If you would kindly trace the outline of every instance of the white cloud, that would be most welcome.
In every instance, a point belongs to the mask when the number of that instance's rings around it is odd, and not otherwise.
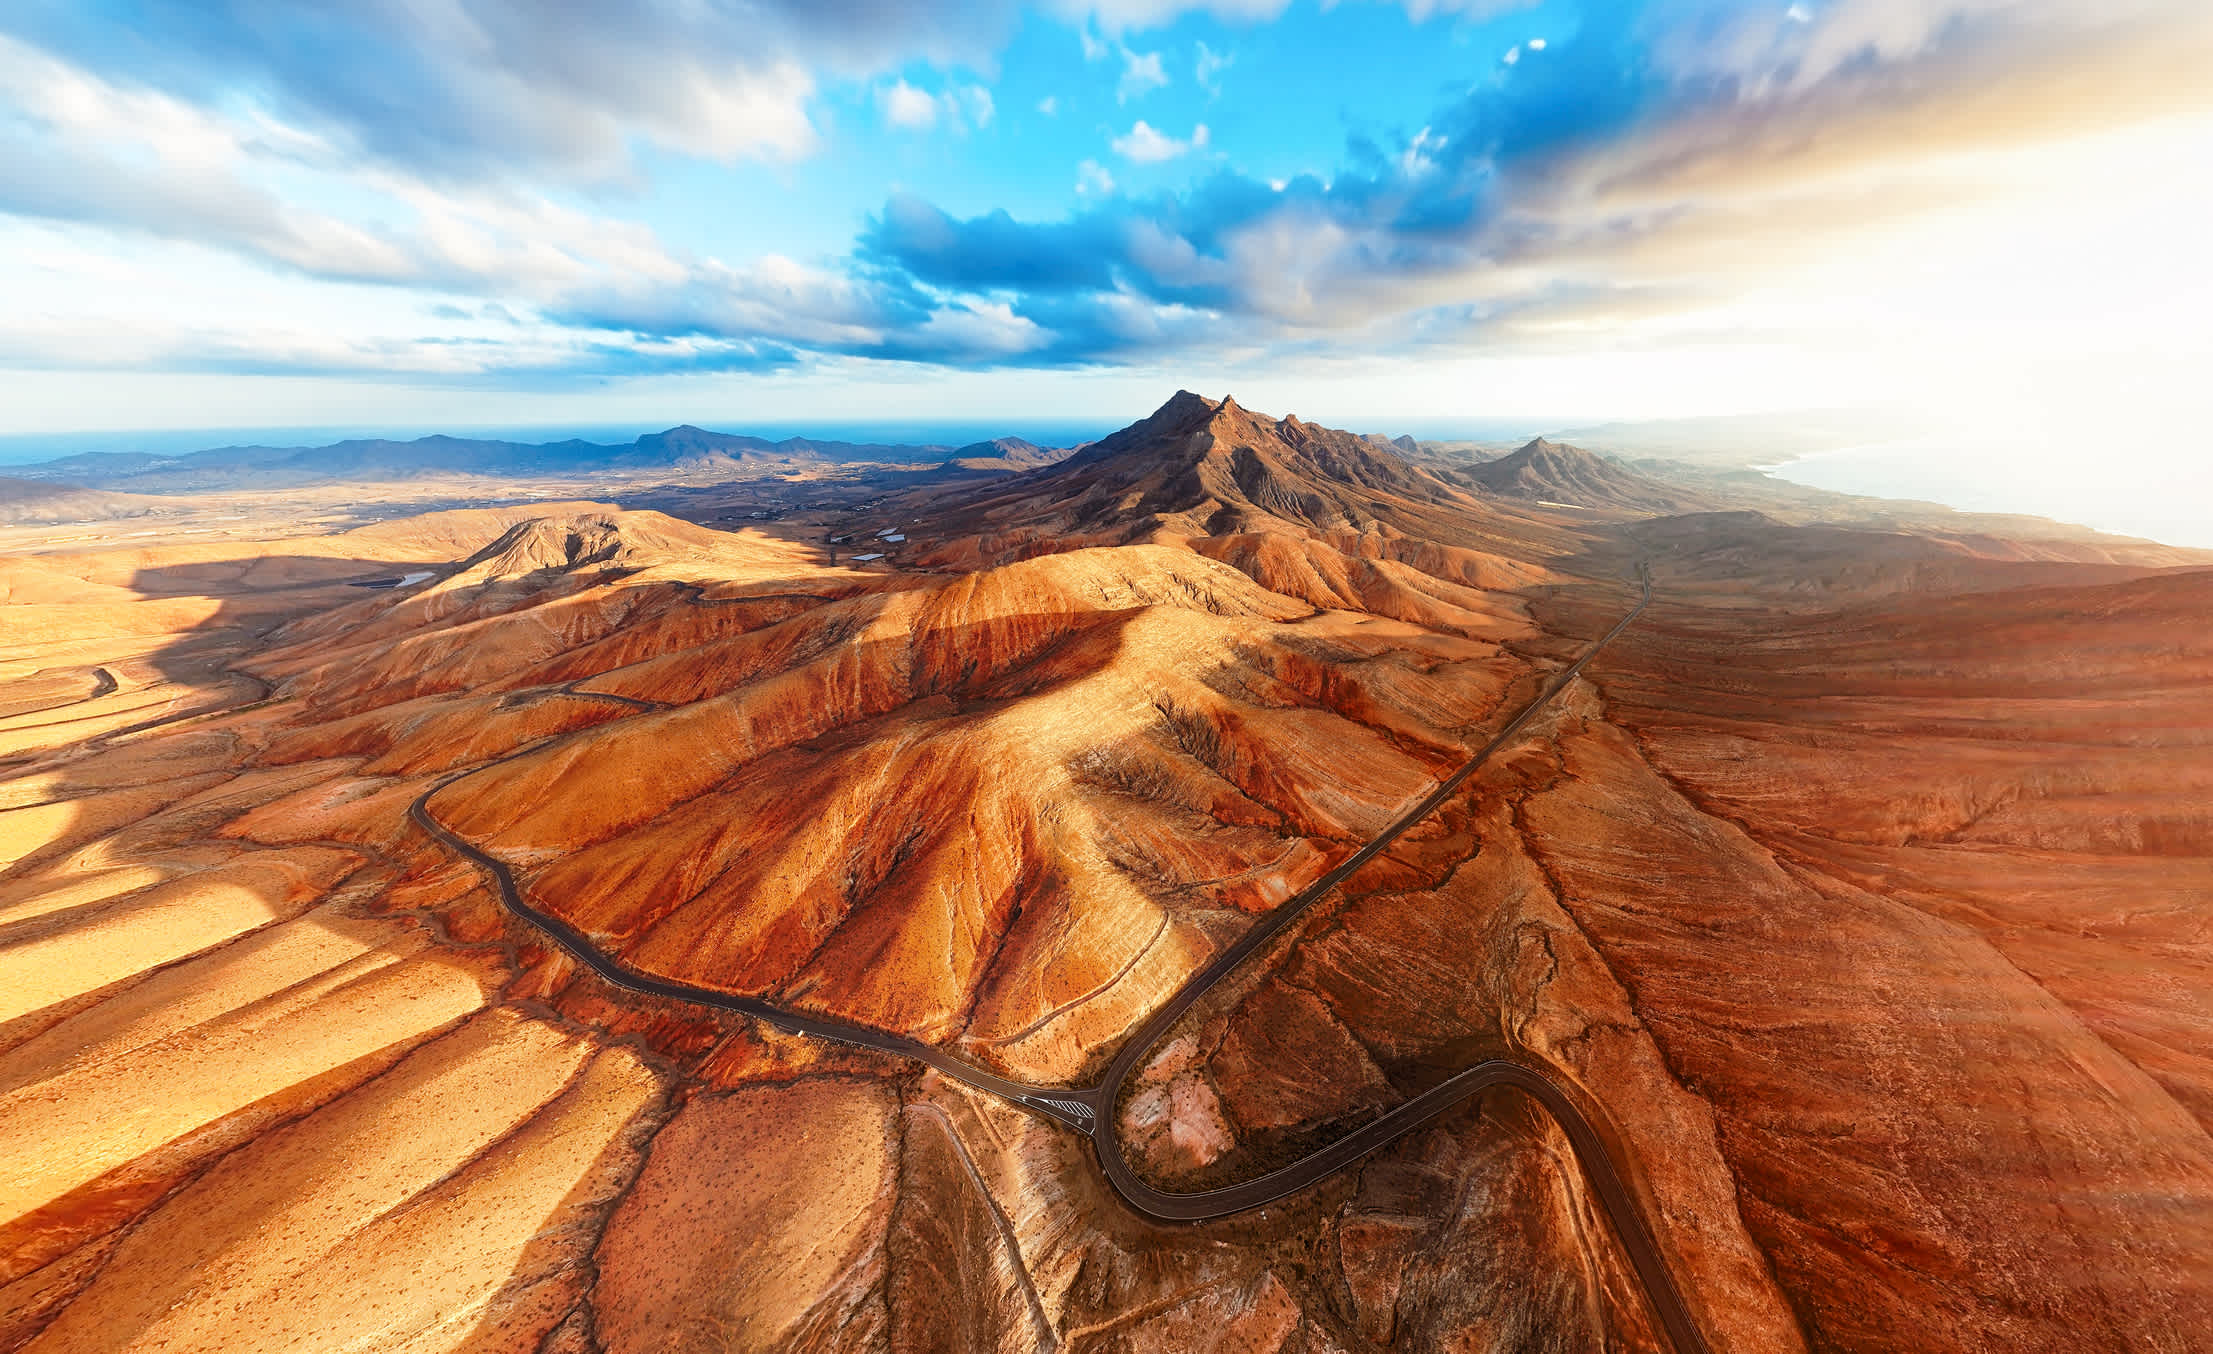
[[[1935,47],[1897,63],[1881,82],[1848,64],[1811,98],[1782,87],[1698,109],[1545,163],[1542,176],[1503,183],[1500,214],[1458,236],[1411,237],[1381,219],[1291,200],[1205,247],[1234,270],[1230,282],[1196,282],[1207,262],[1164,225],[1151,239],[1130,232],[1131,260],[1171,286],[1205,285],[1234,298],[1223,307],[1257,341],[1282,345],[1328,330],[1342,351],[1392,351],[1429,317],[1435,353],[1478,341],[1489,351],[1539,354],[1596,373],[1607,349],[1633,355],[1646,368],[1639,400],[1722,401],[1732,355],[1760,348],[1781,398],[1807,403],[1866,395],[1948,402],[1982,424],[2013,406],[2080,405],[2085,442],[2098,421],[2188,395],[2197,416],[2168,418],[2169,428],[2213,422],[2213,398],[2176,374],[2178,352],[2213,361],[2202,317],[2213,305],[2201,231],[2212,186],[2171,166],[2213,162],[2213,90],[2190,81],[2188,53],[2213,53],[2213,13],[2187,26],[2114,33],[2063,78],[2049,64]],[[1173,158],[1172,139],[1142,123],[1115,147],[1132,158]],[[1414,176],[1436,149],[1427,130],[1403,148],[1400,169]],[[2038,399],[1980,393],[2016,385]]]
[[[720,161],[798,159],[818,147],[809,109],[822,85],[889,76],[919,60],[940,69],[987,69],[1016,20],[1011,0],[870,6],[868,24],[855,24],[845,7],[804,0],[746,0],[740,4],[661,0],[562,7],[555,23],[541,0],[256,0],[252,5],[156,6],[132,24],[127,42],[107,35],[107,20],[61,26],[87,40],[70,48],[77,63],[111,82],[134,83],[211,110],[256,103],[335,155],[453,181],[634,187],[643,149],[658,148]],[[22,5],[0,6],[12,18]]]
[[[1408,178],[1414,178],[1435,166],[1430,152],[1445,147],[1448,138],[1425,125],[1402,151],[1398,161],[1401,174]]]
[[[554,322],[454,293],[444,294],[465,304],[425,305],[438,291],[363,286],[280,274],[204,245],[142,239],[78,226],[65,228],[0,221],[0,258],[26,258],[36,271],[12,272],[0,265],[11,306],[0,318],[0,363],[47,372],[169,372],[203,389],[221,385],[221,371],[322,373],[361,378],[441,381],[597,369],[615,345],[645,363],[677,356],[745,355],[755,351],[748,340],[688,337],[661,340]]]
[[[2108,0],[2092,5],[2073,0],[1832,0],[1735,7],[1699,0],[1681,5],[1681,13],[1651,28],[1654,62],[1666,75],[1691,80],[1722,76],[1755,95],[1805,94],[1833,81],[1865,80],[1915,61],[1933,61],[1932,73],[1945,83],[1971,77],[1970,64],[1994,57],[1989,76],[2031,62],[2049,62],[2058,71],[2071,64],[2068,47],[2093,47],[2133,26],[2164,27],[2183,39],[2208,11],[2204,5],[2165,0]]]
[[[249,137],[242,128],[210,112],[158,91],[120,86],[30,46],[0,34],[0,89],[24,116],[73,143],[102,145],[124,142],[136,145],[162,164],[179,168],[205,168],[233,163],[249,151]],[[278,140],[292,139],[288,129],[277,128]]]
[[[1036,106],[1039,113],[1048,117],[1057,116],[1059,106],[1057,96],[1048,96],[1038,102]]]
[[[1195,79],[1197,83],[1211,93],[1219,93],[1219,76],[1233,64],[1234,57],[1226,53],[1216,53],[1202,40],[1196,43]]]
[[[282,159],[269,146],[314,146],[311,136],[270,133],[261,125],[245,125],[157,92],[115,84],[28,47],[0,38],[0,212],[33,219],[109,222],[163,236],[223,243],[286,267],[376,281],[403,279],[422,265],[389,236],[323,213],[295,208],[258,180],[255,172]]]
[[[1521,53],[1521,49],[1518,45],[1507,50],[1502,59],[1505,64],[1512,65],[1518,63]]]
[[[924,130],[934,126],[938,115],[938,101],[934,96],[909,84],[902,78],[893,85],[879,91],[879,102],[886,124],[911,130]]]
[[[963,301],[934,311],[918,329],[918,340],[934,349],[956,351],[972,356],[1009,357],[1041,348],[1051,341],[1051,333],[1026,317],[1015,315],[1007,302]]]
[[[934,95],[910,84],[902,78],[896,84],[879,88],[877,98],[887,125],[914,131],[929,130],[942,122],[953,131],[961,133],[988,126],[995,116],[995,101],[987,88],[973,84]]]
[[[1138,53],[1124,48],[1122,52],[1124,68],[1117,85],[1117,101],[1124,102],[1140,97],[1154,89],[1165,87],[1169,82],[1159,53]]]
[[[1087,20],[1078,27],[1078,35],[1084,60],[1089,63],[1104,58],[1110,50],[1109,44],[1099,37],[1094,31],[1090,22]]]
[[[1288,7],[1289,0],[1052,0],[1051,8],[1072,21],[1094,22],[1109,36],[1165,26],[1184,13],[1203,12],[1225,22],[1245,24],[1273,19]],[[1447,3],[1465,3],[1469,0],[1447,0]],[[1495,0],[1475,0],[1479,3],[1491,3]]]
[[[1471,19],[1483,19],[1529,5],[1532,0],[1403,0],[1404,7],[1413,21],[1419,23],[1440,15],[1463,14]]]
[[[743,158],[796,159],[814,150],[817,138],[804,106],[815,90],[814,78],[798,63],[785,61],[735,80],[693,67],[672,75],[671,83],[681,87],[670,100],[682,109],[653,129],[652,139],[681,152],[728,163]],[[610,144],[608,154],[628,155]]]
[[[1188,239],[1148,220],[1140,219],[1130,223],[1128,239],[1131,261],[1155,279],[1179,287],[1235,287],[1246,280],[1237,276],[1237,262],[1202,254]]]
[[[1110,36],[1162,28],[1186,13],[1205,13],[1222,22],[1241,26],[1273,20],[1289,7],[1290,0],[1052,0],[1049,7],[1068,21],[1096,27]],[[1533,0],[1401,0],[1402,6],[1417,24],[1437,15],[1459,14],[1478,19],[1529,6]],[[1323,0],[1321,8],[1330,9],[1337,0]]]
[[[1143,120],[1138,120],[1127,135],[1114,138],[1110,144],[1116,153],[1136,163],[1156,163],[1174,159],[1195,149],[1205,148],[1210,138],[1206,124],[1197,124],[1189,140],[1180,140],[1156,130]]]
[[[1655,49],[1662,76],[1731,96],[1677,106],[1499,185],[1498,212],[1457,231],[1408,232],[1352,203],[1315,204],[1306,190],[1236,232],[1132,231],[1129,256],[1162,281],[1228,298],[1207,320],[1256,345],[1318,341],[1352,352],[1461,344],[1562,354],[1613,345],[1657,352],[1728,342],[1821,342],[1899,356],[1872,374],[1969,351],[2001,364],[2033,337],[2069,357],[2084,344],[2204,344],[2203,195],[2137,199],[2131,185],[2203,180],[2172,167],[2207,162],[2207,137],[2132,153],[2125,174],[2053,159],[2043,145],[2212,102],[2198,75],[2213,49],[2213,16],[2162,26],[2072,16],[2055,0],[1885,0],[1829,0],[1793,17],[1778,0],[1715,37],[1695,23]],[[622,354],[672,363],[746,358],[751,346],[918,362],[1059,349],[1004,302],[939,300],[932,318],[909,313],[866,272],[752,253],[729,264],[670,244],[607,196],[570,197],[580,166],[621,166],[639,144],[726,158],[812,144],[803,105],[814,80],[854,80],[894,126],[893,102],[939,133],[989,126],[996,104],[961,64],[920,57],[859,72],[844,65],[744,66],[741,79],[585,96],[578,76],[498,139],[497,117],[530,93],[438,94],[417,123],[475,97],[466,156],[366,148],[368,132],[287,91],[258,106],[247,81],[220,103],[0,39],[0,345],[20,363],[428,373],[624,369]],[[1184,140],[1140,120],[1111,142],[1129,174],[1209,145],[1203,123]],[[1176,309],[1132,290],[1109,298],[1137,335]],[[1431,173],[1442,140],[1428,128],[1394,151],[1409,180]],[[1134,5],[1086,30],[1102,59],[1121,47]],[[1074,186],[1088,203],[1119,189],[1108,166],[1084,160]],[[467,67],[509,77],[546,58],[508,53]],[[1937,216],[1987,196],[1993,206],[1947,227]],[[695,0],[639,0],[665,18]],[[426,300],[462,302],[427,325]],[[1227,61],[1199,45],[1202,78]],[[462,0],[410,0],[411,16]],[[495,300],[522,318],[492,328]],[[11,224],[50,232],[17,245]],[[1839,385],[1807,364],[1809,389]],[[1516,49],[1541,67],[1541,38]],[[1966,19],[1930,27],[1934,9]]]
[[[989,90],[980,85],[970,85],[960,91],[959,97],[970,123],[979,129],[989,125],[995,113],[994,102]]]
[[[450,186],[387,168],[336,163],[308,136],[253,109],[220,114],[141,88],[117,86],[65,62],[0,41],[0,223],[46,221],[79,243],[75,251],[0,248],[0,291],[28,317],[30,288],[59,258],[81,277],[100,259],[173,256],[193,275],[211,272],[206,256],[231,260],[264,291],[317,299],[266,321],[257,333],[309,333],[336,296],[357,312],[373,297],[466,296],[569,317],[553,327],[570,336],[547,342],[575,347],[574,333],[610,327],[865,350],[885,338],[879,300],[865,283],[768,255],[739,268],[673,251],[645,224],[591,213],[499,184]],[[115,358],[95,365],[251,363],[261,351],[268,366],[363,370],[447,366],[436,340],[334,339],[332,344],[212,338],[196,350],[188,336],[219,323],[252,328],[236,304],[186,308],[165,321],[146,286],[113,284],[75,305],[80,317],[114,308]],[[121,342],[135,312],[147,333],[185,335],[174,344]],[[500,367],[497,354],[453,351],[454,371]],[[961,95],[971,116],[988,116],[988,96]],[[76,350],[60,340],[77,329],[62,323],[49,363]],[[346,204],[335,212],[297,207],[290,197]],[[406,332],[407,319],[387,314],[388,332]]]

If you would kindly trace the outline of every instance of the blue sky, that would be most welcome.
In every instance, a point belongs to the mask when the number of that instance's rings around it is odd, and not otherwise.
[[[2206,344],[2213,7],[2196,0],[1492,0],[1059,0],[1043,5],[887,0],[162,0],[13,0],[0,17],[0,435],[101,428],[733,423],[1132,416],[1180,385],[1336,420],[1653,417],[1878,402],[2051,431],[2124,410],[2148,429],[2196,416]]]

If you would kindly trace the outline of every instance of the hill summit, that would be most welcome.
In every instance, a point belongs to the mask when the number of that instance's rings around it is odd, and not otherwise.
[[[1482,632],[1493,601],[1483,593],[1537,582],[1545,572],[1528,561],[1570,553],[1583,540],[1544,511],[1484,500],[1365,436],[1248,410],[1233,400],[1179,391],[1152,414],[1077,451],[1059,464],[938,500],[913,499],[910,515],[928,523],[919,560],[930,568],[975,570],[1041,554],[1145,543],[1181,546],[1231,565],[1272,591],[1327,609],[1354,608],[1452,631]]]
[[[1620,466],[1579,447],[1536,437],[1506,457],[1472,468],[1464,478],[1485,493],[1565,506],[1665,514],[1699,511],[1711,506],[1690,494]]]
[[[1178,526],[1194,534],[1217,534],[1285,523],[1321,530],[1369,528],[1407,504],[1434,504],[1459,496],[1449,486],[1361,436],[1300,421],[1295,415],[1277,418],[1247,410],[1226,395],[1218,401],[1180,390],[1151,415],[1080,450],[1047,475],[1030,477],[1022,492],[1038,509],[1051,511],[1077,530],[1095,530],[1134,523]]]

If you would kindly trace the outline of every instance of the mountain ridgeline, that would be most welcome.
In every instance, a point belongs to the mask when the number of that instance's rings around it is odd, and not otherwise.
[[[55,534],[71,548],[0,551],[0,1325],[0,1348],[52,1354],[303,1348],[539,1351],[1050,1349],[1854,1354],[2202,1350],[2213,1323],[2213,971],[2204,954],[2213,908],[2213,558],[2132,542],[1792,523],[1755,511],[1656,512],[1642,476],[1541,439],[1496,462],[1330,430],[1186,393],[1054,466],[1011,438],[858,480],[847,498],[765,519],[709,499],[761,448],[685,428],[618,450],[644,464],[704,464],[691,517],[636,506],[659,487],[609,474],[607,498],[454,508],[313,535],[239,527]],[[1197,1229],[1149,1225],[1122,1204],[1220,1189],[1256,1206]],[[1558,1090],[1567,1118],[1512,1080],[1442,1114],[1433,1094],[1495,1059]],[[361,464],[464,454],[435,440],[358,446]],[[1280,1198],[1270,1177],[1298,1161],[1330,1178]]]
[[[1485,493],[1560,506],[1665,514],[1703,511],[1715,506],[1698,496],[1622,467],[1585,449],[1537,437],[1505,457],[1458,472],[1462,482]]]
[[[27,479],[147,494],[283,488],[338,482],[394,482],[439,475],[468,475],[520,479],[600,474],[745,475],[830,464],[943,465],[950,469],[1009,473],[1049,463],[1064,454],[1012,437],[958,447],[936,443],[880,443],[797,437],[775,440],[684,425],[641,436],[628,444],[606,444],[577,439],[540,443],[434,435],[412,440],[352,439],[315,447],[225,446],[170,457],[132,451],[84,453],[21,468],[14,473]]]

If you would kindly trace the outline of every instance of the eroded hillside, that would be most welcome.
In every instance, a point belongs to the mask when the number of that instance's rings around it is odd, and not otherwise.
[[[1515,1090],[1490,1090],[1315,1187],[1228,1220],[1166,1227],[1129,1211],[1076,1131],[900,1059],[609,986],[504,907],[484,862],[626,969],[916,1039],[1027,1085],[1081,1087],[1207,959],[1329,870],[1460,763],[1631,602],[1627,563],[1658,560],[1652,609],[1443,807],[1337,888],[1153,1048],[1110,1125],[1150,1179],[1177,1189],[1251,1178],[1488,1056],[1541,1068],[1596,1125],[1712,1349],[2186,1349],[2213,1321],[2213,1151],[2203,951],[2213,906],[2208,744],[2213,574],[1705,514],[1623,526],[1478,500],[1352,436],[1183,396],[1091,453],[950,499],[919,531],[931,569],[853,569],[808,546],[592,505],[434,516],[222,559],[197,549],[9,561],[0,713],[0,1345],[8,1348],[1658,1350],[1668,1343],[1557,1122]],[[409,816],[417,807],[481,859],[450,851]]]

